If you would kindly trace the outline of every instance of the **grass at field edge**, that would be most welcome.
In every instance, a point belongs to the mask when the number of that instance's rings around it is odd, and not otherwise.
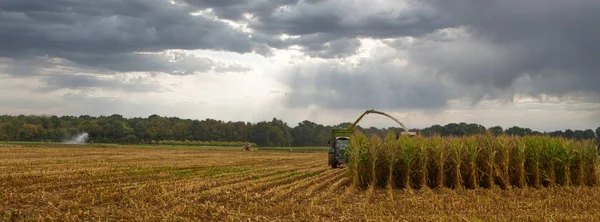
[[[46,142],[13,141],[10,142],[0,141],[0,146],[30,147],[49,148],[55,148],[59,147],[64,148],[126,148],[153,149],[184,149],[197,150],[195,149],[203,150],[240,151],[242,147],[206,146],[182,145],[162,145],[140,144],[121,144],[105,143],[83,144],[69,144],[57,142],[46,143]],[[329,148],[327,147],[254,147],[252,151],[276,151],[299,152],[327,152]]]

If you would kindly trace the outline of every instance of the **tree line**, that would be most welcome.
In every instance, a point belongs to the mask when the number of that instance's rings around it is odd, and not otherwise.
[[[315,123],[307,120],[300,122],[297,126],[291,127],[281,120],[274,118],[270,121],[263,121],[254,123],[239,121],[224,121],[212,119],[196,120],[152,115],[146,118],[137,117],[133,118],[126,118],[118,114],[95,117],[87,115],[70,116],[4,115],[0,116],[0,141],[35,141],[62,142],[82,132],[88,133],[89,140],[98,143],[152,144],[161,141],[248,142],[261,146],[327,146],[331,128],[348,127],[351,123],[347,122],[332,126]],[[543,135],[558,136],[576,139],[592,139],[600,135],[600,126],[596,129],[574,130],[569,129],[550,132],[540,132],[516,126],[505,129],[499,126],[495,126],[488,129],[478,124],[461,122],[444,125],[435,125],[421,129],[410,129],[420,135],[429,136],[437,135],[444,136],[464,136],[484,133],[488,131],[495,135],[505,134],[514,135]],[[393,127],[381,128],[357,126],[357,129],[368,135],[384,136],[388,131],[392,130],[399,133],[402,129]]]

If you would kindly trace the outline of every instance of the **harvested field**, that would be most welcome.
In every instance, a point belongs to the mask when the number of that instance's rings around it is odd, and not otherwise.
[[[356,190],[350,186],[351,181],[346,168],[328,169],[326,152],[309,152],[263,151],[243,152],[239,150],[165,149],[111,148],[50,148],[0,147],[0,220],[50,220],[155,221],[159,220],[182,221],[341,221],[451,220],[468,221],[481,219],[486,220],[536,221],[561,220],[589,221],[600,219],[600,201],[600,189],[596,187],[555,187],[540,189],[527,188],[503,190],[499,188],[464,190],[441,189],[397,190],[376,190],[369,192],[362,189]]]

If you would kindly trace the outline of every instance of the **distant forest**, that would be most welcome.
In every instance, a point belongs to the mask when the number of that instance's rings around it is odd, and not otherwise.
[[[292,127],[281,120],[274,118],[270,121],[264,121],[253,123],[240,121],[236,122],[226,122],[214,119],[196,120],[173,117],[162,117],[158,115],[152,115],[147,118],[128,118],[115,114],[115,115],[95,117],[84,115],[78,117],[72,116],[48,116],[22,115],[16,116],[4,115],[0,116],[0,141],[30,141],[61,142],[83,132],[89,133],[89,140],[98,143],[150,144],[165,141],[201,141],[224,142],[251,142],[259,146],[326,146],[331,129],[349,126],[349,122],[331,126],[324,125],[305,120]],[[444,136],[459,136],[479,134],[484,133],[488,130],[495,135],[505,134],[514,135],[541,135],[558,136],[576,139],[592,139],[600,134],[600,126],[596,129],[576,130],[567,129],[563,131],[541,132],[515,126],[505,129],[499,126],[487,128],[481,125],[473,123],[469,124],[461,122],[444,125],[435,125],[421,129],[413,129],[409,130],[425,136],[439,135]],[[368,135],[384,136],[390,130],[401,132],[400,128],[377,128],[373,127],[365,128],[358,126],[357,129]]]

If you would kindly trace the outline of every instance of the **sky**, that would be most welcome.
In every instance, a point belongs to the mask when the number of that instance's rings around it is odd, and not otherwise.
[[[507,128],[515,125],[541,131],[572,129],[594,129],[600,126],[600,28],[600,0],[565,1],[561,0],[453,0],[397,0],[391,1],[369,0],[46,0],[2,0],[0,7],[0,114],[19,115],[122,115],[126,117],[147,117],[153,114],[172,117],[254,122],[281,119],[292,127],[305,120],[327,125],[353,121],[367,109],[383,111],[399,119],[410,129],[462,122]],[[395,123],[383,116],[369,115],[359,124],[364,127],[394,127]]]

